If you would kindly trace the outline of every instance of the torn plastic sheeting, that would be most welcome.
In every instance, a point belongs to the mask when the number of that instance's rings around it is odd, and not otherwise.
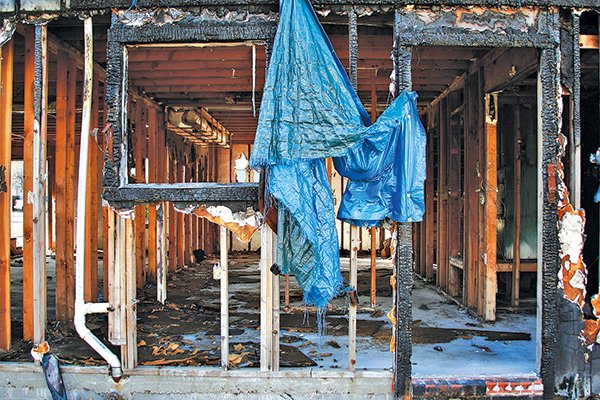
[[[335,164],[342,174],[350,177],[351,182],[342,200],[340,218],[361,225],[376,225],[386,217],[399,221],[420,221],[424,212],[423,183],[425,176],[425,133],[416,113],[414,92],[403,92],[373,126],[344,69],[311,6],[307,0],[281,0],[280,5],[280,18],[264,88],[257,131],[251,161],[251,168],[267,167],[267,191],[277,200],[279,209],[278,244],[278,261],[284,274],[293,273],[303,289],[305,303],[325,308],[331,299],[345,290],[340,271],[339,252],[331,192],[324,161],[327,157],[337,157]]]
[[[377,226],[386,218],[396,221],[408,222],[421,221],[425,207],[424,198],[424,183],[426,176],[425,154],[426,134],[419,118],[416,106],[416,93],[404,91],[379,118],[376,123],[367,128],[359,142],[351,148],[346,156],[334,158],[334,164],[338,172],[349,180],[338,211],[338,218],[357,226]]]

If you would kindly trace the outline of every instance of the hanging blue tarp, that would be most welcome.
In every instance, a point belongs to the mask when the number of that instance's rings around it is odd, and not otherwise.
[[[332,196],[324,160],[333,156],[336,169],[351,180],[340,204],[338,217],[353,224],[375,226],[387,217],[396,221],[420,221],[424,212],[423,183],[425,176],[425,132],[418,118],[415,92],[402,92],[373,126],[347,75],[308,0],[281,0],[280,5],[280,20],[274,43],[262,98],[258,126],[250,164],[252,168],[266,167],[268,183],[266,189],[277,201],[279,209],[278,244],[278,262],[283,273],[295,275],[304,292],[304,303],[322,308],[326,307],[330,300],[345,290],[340,271],[339,251]]]

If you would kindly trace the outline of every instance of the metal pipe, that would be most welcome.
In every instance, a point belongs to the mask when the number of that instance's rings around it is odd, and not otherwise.
[[[110,307],[108,303],[85,303],[84,296],[84,281],[85,277],[84,260],[86,241],[85,234],[86,196],[89,139],[90,131],[92,92],[93,66],[92,31],[92,17],[87,17],[84,23],[85,47],[85,59],[84,78],[82,124],[80,147],[79,178],[78,185],[76,231],[77,243],[75,273],[76,283],[74,324],[79,335],[84,340],[101,356],[107,361],[111,368],[111,373],[114,380],[118,381],[122,375],[121,363],[118,357],[107,348],[89,329],[86,325],[85,316],[92,313],[107,313]]]

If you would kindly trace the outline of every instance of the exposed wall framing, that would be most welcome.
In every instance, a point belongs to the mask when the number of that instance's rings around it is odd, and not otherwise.
[[[505,21],[506,25],[502,24],[492,27],[483,27],[476,33],[466,33],[459,24],[447,23],[443,33],[438,28],[439,22],[427,23],[432,20],[425,17],[429,11],[405,9],[403,13],[397,13],[396,46],[479,46],[502,47],[531,47],[541,49],[539,86],[542,90],[538,97],[541,102],[539,121],[539,136],[544,139],[541,147],[539,164],[541,165],[542,175],[539,180],[543,195],[540,206],[541,231],[544,244],[540,252],[541,269],[540,273],[543,289],[537,297],[542,300],[539,308],[541,325],[540,374],[543,380],[545,397],[553,397],[554,389],[554,362],[557,312],[556,307],[556,277],[551,275],[558,271],[556,216],[556,206],[548,196],[548,169],[556,165],[556,157],[552,155],[552,150],[556,150],[559,128],[561,100],[559,94],[558,69],[560,65],[558,54],[559,37],[558,14],[556,9],[523,9],[495,12],[491,18]],[[455,10],[443,9],[436,13],[435,21],[451,20],[459,14]],[[484,299],[489,298],[495,289],[494,282],[489,282],[486,278],[487,286],[480,284],[477,291]],[[535,18],[538,22],[536,32],[531,32],[524,28],[523,19],[527,15]],[[493,317],[493,310],[486,299],[487,308],[482,306],[478,307],[479,311],[487,317]],[[495,279],[495,268],[480,276]],[[481,253],[485,248],[483,242],[477,245]],[[487,224],[495,231],[495,214],[492,228],[490,220]],[[484,115],[482,108],[475,111],[480,115]],[[482,174],[486,170],[492,171],[492,164],[489,169],[482,169]],[[404,244],[399,243],[400,250]]]
[[[104,176],[105,197],[113,208],[125,213],[135,207],[136,220],[124,219],[105,207],[105,291],[116,306],[111,314],[111,342],[123,346],[123,358],[126,368],[136,367],[135,289],[148,281],[156,281],[159,301],[166,299],[166,272],[193,261],[189,248],[197,248],[202,235],[206,248],[226,250],[228,241],[207,222],[174,210],[198,203],[231,205],[234,210],[257,205],[258,184],[218,184],[205,181],[220,181],[216,165],[221,153],[212,148],[205,153],[211,169],[194,160],[192,149],[173,143],[157,145],[166,136],[164,111],[158,106],[127,92],[127,44],[136,43],[206,42],[243,40],[272,41],[276,20],[268,11],[276,5],[272,0],[254,2],[256,12],[242,15],[227,9],[239,22],[195,18],[188,15],[174,24],[158,25],[156,20],[139,27],[115,13],[109,35],[107,87],[108,115],[112,128],[103,139],[108,151]],[[519,305],[518,281],[521,264],[517,249],[511,265],[496,265],[495,230],[495,137],[497,133],[498,85],[509,81],[500,68],[488,71],[480,65],[467,72],[451,89],[462,88],[462,102],[449,90],[427,114],[438,113],[439,177],[443,177],[436,196],[433,182],[426,187],[427,205],[437,202],[439,227],[434,228],[434,213],[428,210],[425,224],[418,228],[421,237],[413,242],[414,227],[409,223],[399,225],[396,270],[396,341],[394,368],[394,390],[397,398],[411,395],[411,303],[413,246],[420,250],[418,270],[428,279],[433,279],[434,243],[437,247],[438,284],[456,297],[462,288],[463,302],[491,321],[495,316],[496,272],[513,271],[512,306]],[[484,46],[540,49],[538,78],[540,194],[539,307],[541,345],[538,358],[546,398],[554,394],[558,303],[559,246],[557,224],[568,194],[562,188],[559,140],[561,102],[558,69],[560,63],[557,9],[530,7],[551,4],[547,1],[484,1],[483,5],[520,7],[515,9],[483,8],[480,1],[453,0],[436,9],[400,8],[403,3],[377,2],[373,8],[397,6],[394,22],[394,93],[411,88],[411,48],[417,46]],[[44,213],[44,203],[36,200],[44,196],[45,172],[44,84],[46,27],[40,23],[26,31],[29,54],[26,85],[36,85],[25,105],[28,130],[24,154],[27,165],[31,167],[26,190],[31,193],[32,205],[26,200],[26,221]],[[44,218],[26,226],[24,301],[24,337],[40,342],[45,324]],[[50,197],[67,198],[75,187],[74,162],[67,157],[75,151],[75,79],[77,62],[68,50],[57,57],[74,66],[58,70],[61,96],[57,96],[57,118],[64,127],[56,153],[56,165],[50,164],[50,171],[72,168],[72,175],[56,175]],[[71,319],[73,243],[74,198],[57,208],[57,278],[57,311],[62,319]],[[466,161],[480,161],[481,177],[474,171],[465,171],[465,188],[485,180],[484,205],[477,194],[465,193],[463,217],[457,214],[462,184],[446,173],[461,163],[454,135],[448,135],[458,108],[467,116],[462,127]],[[277,371],[276,338],[279,293],[276,278],[266,271],[267,291],[265,342],[270,342],[265,354],[265,370]],[[572,39],[573,75],[573,117],[572,138],[576,147],[580,145],[579,62],[579,14],[574,11]],[[358,37],[356,15],[364,12],[363,6],[350,6],[338,0],[317,1],[317,7],[340,6],[349,14],[350,40],[350,74],[353,84],[357,82]],[[129,176],[127,130],[128,97],[136,102],[135,156],[136,164],[135,180]],[[477,230],[482,236],[464,235],[465,258],[457,262],[458,243],[444,243],[443,231],[454,233],[461,222],[464,231]],[[10,346],[10,300],[0,300],[0,348]],[[117,7],[128,8],[130,1],[70,1],[74,10]],[[86,255],[87,274],[97,273],[97,244]],[[3,89],[0,93],[0,105],[9,101],[3,86],[12,76],[3,58],[1,69]],[[552,6],[598,6],[594,1],[556,0]],[[485,23],[474,27],[464,15],[480,15],[486,12]],[[92,280],[86,288],[87,300],[98,297]],[[578,194],[577,168],[573,168],[570,184]],[[4,253],[0,253],[0,280],[9,281],[3,266]],[[157,171],[168,171],[168,178],[158,184]],[[172,0],[163,4],[188,6],[188,1]],[[89,207],[97,210],[98,192],[91,199]],[[98,168],[100,152],[94,153],[90,161]],[[247,0],[232,0],[230,4],[247,7]],[[0,252],[6,250],[5,236],[0,237]],[[351,248],[357,248],[357,235],[353,230]],[[100,187],[90,178],[89,193]],[[6,127],[7,116],[0,112],[0,124]],[[420,2],[426,6],[442,3],[433,0]],[[139,0],[140,8],[156,3]],[[447,6],[473,4],[472,9]],[[91,226],[86,235],[98,239]],[[11,52],[6,44],[2,49],[2,56]],[[0,154],[0,164],[12,155]],[[212,6],[217,2],[209,0],[199,3]],[[479,130],[486,135],[479,138],[473,134]],[[149,172],[141,172],[147,159]],[[103,77],[97,77],[95,94]],[[466,276],[460,288],[459,276]],[[144,219],[148,209],[148,229]],[[136,268],[138,281],[132,281]],[[63,3],[62,11],[71,12]],[[72,123],[73,137],[68,136]],[[519,230],[515,224],[516,242]]]

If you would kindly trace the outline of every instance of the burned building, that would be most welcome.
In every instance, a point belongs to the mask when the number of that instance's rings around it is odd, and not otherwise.
[[[0,388],[3,398],[47,398],[50,393],[39,361],[45,353],[58,357],[69,398],[378,398],[591,397],[600,395],[599,197],[600,7],[597,0],[403,1],[364,1],[323,0],[312,2],[315,21],[357,100],[375,123],[404,90],[416,92],[416,108],[426,136],[422,221],[406,218],[369,227],[336,221],[342,273],[350,290],[319,309],[309,306],[294,274],[279,268],[276,203],[265,194],[264,171],[249,169],[273,55],[282,50],[275,42],[281,14],[280,3],[272,0],[50,1],[0,1],[3,23],[0,36]],[[337,212],[349,185],[328,156],[323,171]],[[298,31],[307,53],[316,51],[316,37]],[[313,90],[313,96],[334,96],[332,90]]]

